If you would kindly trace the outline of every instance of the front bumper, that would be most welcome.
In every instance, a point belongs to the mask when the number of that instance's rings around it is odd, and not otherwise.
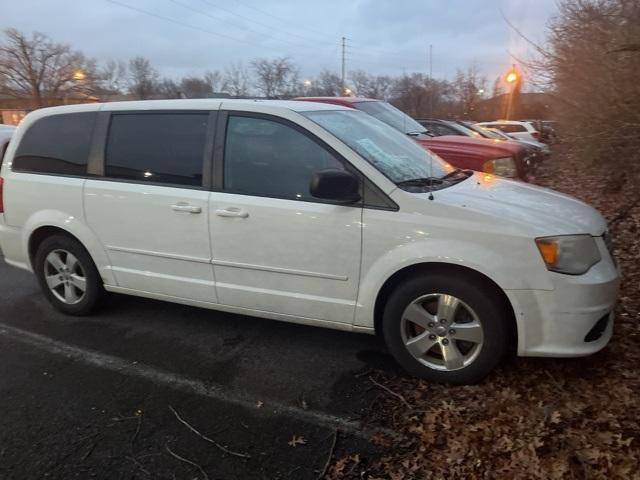
[[[510,290],[506,292],[514,308],[518,329],[518,356],[529,356],[577,357],[592,354],[603,348],[611,338],[613,330],[613,312],[619,295],[620,273],[600,236],[597,240],[601,252],[602,260],[583,275],[575,276],[559,274],[550,272],[554,286],[554,290]]]

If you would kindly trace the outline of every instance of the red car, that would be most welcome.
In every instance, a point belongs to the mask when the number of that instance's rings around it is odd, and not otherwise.
[[[526,149],[519,145],[506,142],[496,142],[489,139],[465,137],[450,135],[434,137],[418,122],[387,102],[372,99],[356,97],[299,97],[294,100],[335,104],[360,110],[373,116],[400,131],[412,137],[425,148],[435,153],[454,166],[459,168],[475,170],[507,177],[520,179],[526,181],[528,177],[528,166]]]

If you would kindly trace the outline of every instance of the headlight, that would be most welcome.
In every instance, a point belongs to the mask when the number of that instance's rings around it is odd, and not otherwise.
[[[512,157],[504,157],[491,160],[484,162],[483,167],[483,172],[489,173],[501,176],[510,177],[517,177],[517,170],[515,162]]]
[[[590,267],[597,263],[601,258],[595,239],[589,235],[567,235],[563,236],[537,238],[535,242],[546,265],[548,270],[562,273],[575,275],[582,274],[588,271]]]

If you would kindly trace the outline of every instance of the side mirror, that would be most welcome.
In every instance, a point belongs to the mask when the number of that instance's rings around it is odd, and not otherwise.
[[[310,188],[311,195],[317,198],[346,204],[350,203],[354,203],[360,200],[361,196],[359,192],[360,183],[357,177],[348,171],[336,169],[327,169],[316,172],[311,179]]]

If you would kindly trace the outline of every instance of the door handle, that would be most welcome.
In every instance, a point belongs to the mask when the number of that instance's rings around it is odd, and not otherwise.
[[[176,211],[177,212],[183,212],[187,213],[198,214],[202,212],[202,208],[198,206],[194,206],[189,204],[180,202],[171,206],[172,210]]]
[[[226,208],[221,208],[216,210],[216,215],[223,217],[235,217],[246,218],[250,215],[247,211],[236,207],[230,207]]]

